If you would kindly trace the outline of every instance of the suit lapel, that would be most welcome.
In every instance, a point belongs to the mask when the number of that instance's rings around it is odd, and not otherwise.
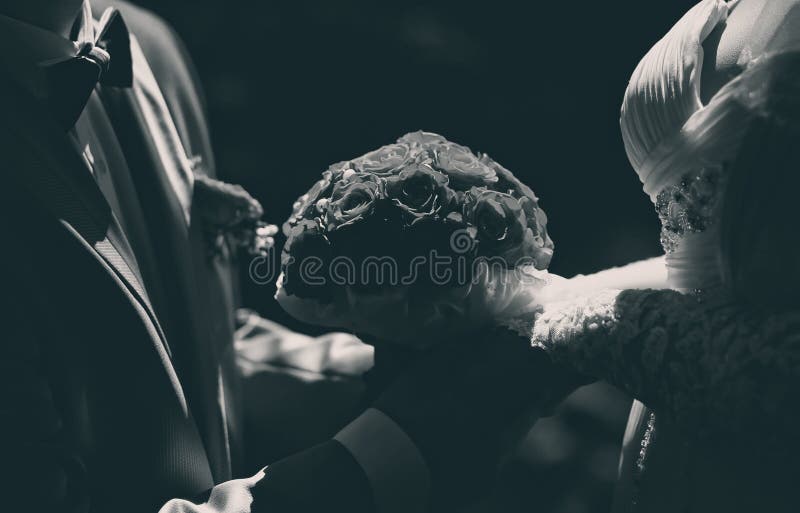
[[[144,311],[155,329],[159,342],[169,355],[169,347],[154,312],[141,280],[135,258],[116,218],[71,140],[39,104],[23,90],[6,77],[1,77],[0,82],[0,103],[9,132],[18,134],[27,147],[12,149],[21,152],[28,151],[35,160],[35,164],[19,168],[12,166],[7,172],[15,174],[14,178],[27,187],[43,206],[69,227],[71,232],[91,248],[115,274],[127,291]]]
[[[205,291],[209,275],[196,273],[196,261],[205,257],[205,248],[196,246],[196,233],[200,228],[195,221],[187,227],[188,216],[166,168],[175,163],[165,159],[158,147],[164,135],[150,124],[140,97],[131,89],[101,88],[101,95],[132,173],[153,237],[162,274],[170,279],[171,285],[166,291],[170,315],[167,329],[175,350],[175,362],[180,372],[195,419],[206,443],[206,449],[217,482],[231,477],[231,460],[224,409],[220,403],[220,344],[226,340],[213,321],[214,316],[219,317],[232,310],[232,306],[209,312],[205,306],[210,292]]]

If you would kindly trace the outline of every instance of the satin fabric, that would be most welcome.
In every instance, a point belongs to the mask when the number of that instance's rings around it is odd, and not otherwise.
[[[703,0],[694,7],[646,54],[633,73],[623,101],[620,124],[627,154],[648,195],[655,204],[660,192],[705,167],[723,166],[736,158],[748,130],[755,119],[762,115],[768,92],[762,88],[778,65],[774,57],[797,48],[797,35],[789,16],[755,55],[747,44],[741,56],[744,72],[726,84],[705,105],[701,100],[702,70],[704,57],[702,44],[713,30],[725,22],[734,4],[716,0]],[[736,488],[736,483],[768,482],[764,475],[747,467],[745,452],[733,447],[722,448],[694,440],[691,435],[657,415],[655,442],[648,451],[645,473],[637,467],[643,438],[651,411],[637,400],[631,411],[620,466],[620,481],[615,498],[615,511],[684,511],[785,510],[787,503],[769,505],[772,495],[754,499],[755,503],[737,502],[724,489]],[[685,234],[665,258],[670,287],[683,290],[716,288],[724,286],[725,274],[721,257],[721,229],[731,220],[723,218],[722,197],[708,226],[704,231]],[[776,490],[787,484],[776,478],[775,468],[769,468]],[[718,194],[723,196],[727,177],[724,168]]]

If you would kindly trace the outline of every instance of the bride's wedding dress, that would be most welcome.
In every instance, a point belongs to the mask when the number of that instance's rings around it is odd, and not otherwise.
[[[643,59],[632,76],[622,107],[621,126],[628,155],[661,219],[667,278],[664,290],[636,290],[638,276],[649,287],[663,262],[655,260],[627,270],[609,272],[573,285],[572,292],[548,303],[533,327],[533,345],[546,349],[553,358],[624,389],[636,399],[625,436],[617,511],[794,511],[800,507],[793,496],[796,457],[800,454],[800,291],[800,247],[794,203],[800,186],[800,50],[790,27],[779,27],[763,51],[704,105],[699,98],[704,39],[727,18],[732,5],[719,0],[706,0],[696,5]]]

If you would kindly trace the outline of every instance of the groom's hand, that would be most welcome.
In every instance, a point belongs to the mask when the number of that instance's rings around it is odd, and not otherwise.
[[[351,434],[347,429],[337,437],[359,460],[365,459],[365,453],[380,451],[392,453],[385,447],[381,447],[382,432],[391,431],[386,423],[392,423],[407,437],[405,449],[398,448],[393,455],[404,458],[407,467],[414,459],[411,450],[418,451],[418,470],[412,478],[417,487],[428,487],[435,498],[435,503],[461,501],[491,486],[500,454],[499,447],[503,433],[525,415],[539,416],[584,382],[572,373],[555,366],[544,352],[530,348],[530,341],[504,329],[491,329],[475,337],[474,341],[459,341],[442,345],[412,366],[383,393],[366,415],[385,419],[372,422],[383,427],[374,430],[374,437],[366,440],[356,421]],[[380,473],[380,462],[368,461],[364,464],[368,475]],[[373,485],[379,507],[382,493],[396,495],[392,491]],[[392,461],[384,461],[387,471],[392,472]]]

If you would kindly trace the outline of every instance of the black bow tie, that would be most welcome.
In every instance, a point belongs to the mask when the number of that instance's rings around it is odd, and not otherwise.
[[[110,7],[103,13],[94,40],[78,42],[79,50],[72,59],[44,66],[48,107],[62,127],[67,131],[72,128],[85,107],[92,92],[98,83],[116,87],[128,87],[132,86],[133,74],[129,32],[121,15],[117,9]]]

